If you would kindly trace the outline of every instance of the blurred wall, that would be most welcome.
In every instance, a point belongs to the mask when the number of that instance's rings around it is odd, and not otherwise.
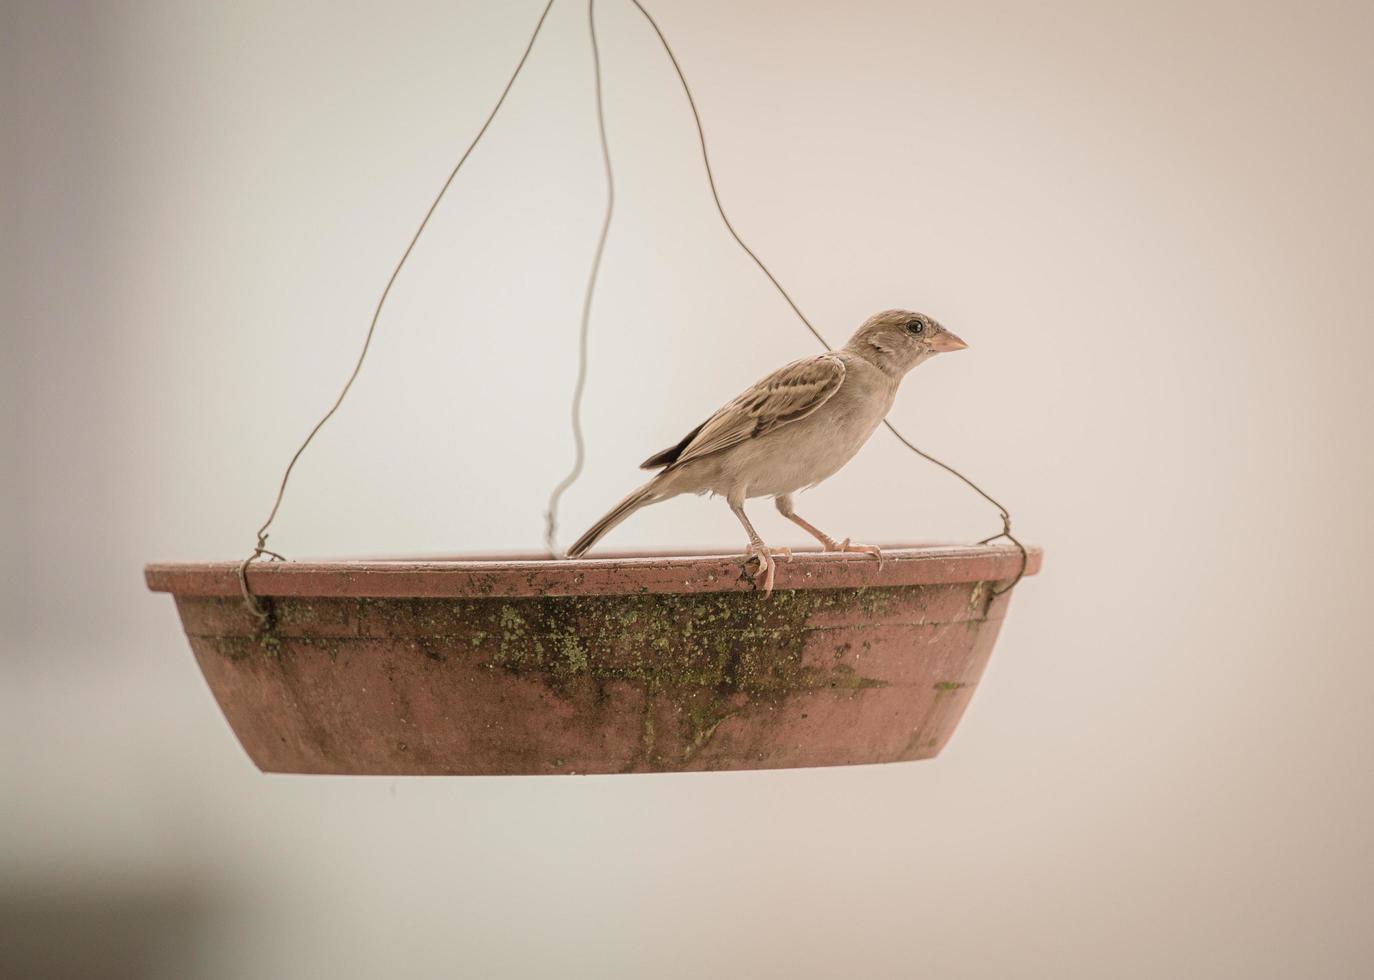
[[[697,91],[725,204],[740,230],[835,343],[874,309],[908,305],[934,314],[972,344],[911,376],[892,417],[1011,505],[1023,536],[1046,547],[1045,573],[1022,586],[987,676],[952,746],[937,763],[837,771],[568,781],[268,778],[251,771],[195,671],[168,600],[142,590],[142,562],[244,555],[290,454],[347,376],[384,279],[432,195],[497,95],[542,5],[521,3],[7,2],[0,27],[1,450],[0,916],[65,955],[54,972],[134,960],[135,975],[826,976],[1366,976],[1374,970],[1370,659],[1371,333],[1373,9],[1367,3],[652,3]],[[568,419],[581,292],[603,203],[583,5],[560,0],[510,100],[442,206],[395,289],[361,381],[298,469],[271,543],[291,556],[537,549],[546,494],[572,462]],[[627,2],[598,3],[619,200],[592,322],[586,475],[564,499],[565,542],[636,482],[636,465],[767,369],[816,347],[714,217],[685,102],[652,34]],[[998,528],[985,504],[881,433],[847,470],[801,499],[811,521],[858,540],[975,539]],[[720,503],[684,499],[644,512],[615,533],[616,546],[740,548],[737,524]],[[772,543],[805,543],[762,503],[756,523]]]

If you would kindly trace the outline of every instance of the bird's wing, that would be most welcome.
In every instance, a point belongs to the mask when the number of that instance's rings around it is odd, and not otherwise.
[[[757,438],[785,424],[808,416],[822,405],[837,391],[845,376],[845,366],[840,358],[832,354],[824,354],[794,362],[767,376],[726,405],[678,445],[646,461],[645,467],[664,465],[675,466],[726,449],[750,439]]]

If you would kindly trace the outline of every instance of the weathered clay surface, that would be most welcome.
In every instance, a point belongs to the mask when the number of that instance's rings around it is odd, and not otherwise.
[[[765,598],[740,577],[739,558],[609,559],[562,562],[481,561],[257,564],[250,580],[273,610],[266,628],[247,612],[229,564],[149,566],[149,586],[174,592],[192,651],[235,733],[259,769],[281,772],[388,774],[542,774],[785,768],[923,759],[935,756],[951,736],[986,665],[1011,595],[991,596],[993,586],[1014,576],[1021,556],[1012,548],[894,550],[880,572],[872,559],[802,554],[780,570],[778,591]]]

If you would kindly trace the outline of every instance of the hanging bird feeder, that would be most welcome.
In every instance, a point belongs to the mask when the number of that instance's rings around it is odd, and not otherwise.
[[[888,426],[909,449],[952,472],[1000,510],[1002,532],[974,546],[885,546],[881,562],[865,554],[799,552],[778,565],[771,595],[758,587],[744,555],[635,555],[562,560],[551,557],[471,557],[448,560],[286,561],[266,544],[295,463],[342,402],[360,371],[388,294],[445,191],[485,133],[521,71],[552,5],[550,0],[497,104],[437,195],[382,292],[357,363],[340,395],[291,459],[251,555],[239,562],[148,565],[148,588],[173,595],[194,655],[231,728],[262,771],[351,774],[556,774],[761,769],[891,762],[935,757],[948,741],[982,675],[1017,582],[1039,570],[1041,555],[1012,536],[1009,513],[959,472],[925,454]],[[583,454],[579,415],[590,308],[615,196],[602,109],[594,3],[588,9],[596,77],[597,110],[608,185],[607,208],[583,306],[582,353],[572,413],[577,463],[551,496],[545,535],[553,556],[558,498],[581,471]],[[822,337],[731,225],[719,201],[695,101],[666,38],[638,0],[630,0],[656,32],[681,80],[693,113],[715,202],[726,227],[821,343]]]
[[[865,556],[805,553],[779,565],[777,588],[768,598],[756,589],[739,556],[643,556],[574,560],[467,559],[451,561],[273,562],[254,565],[253,589],[272,603],[273,627],[265,631],[241,600],[236,563],[149,565],[148,586],[173,594],[195,657],[233,730],[258,768],[272,772],[388,774],[516,774],[650,772],[781,768],[886,762],[933,758],[950,738],[983,672],[1011,597],[992,588],[1016,575],[1022,558],[1013,546],[892,548],[881,568]]]

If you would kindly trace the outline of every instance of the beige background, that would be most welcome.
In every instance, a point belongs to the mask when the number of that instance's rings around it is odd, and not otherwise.
[[[1048,550],[1044,575],[1024,586],[966,722],[940,761],[884,768],[685,777],[428,780],[262,777],[239,751],[189,657],[169,600],[143,592],[142,562],[244,554],[288,455],[347,374],[380,286],[427,200],[488,109],[538,13],[539,3],[8,2],[0,26],[4,405],[0,585],[0,921],[11,952],[94,976],[1366,977],[1374,973],[1371,584],[1371,450],[1374,8],[1367,3],[653,2],[696,87],[734,221],[834,340],[875,309],[903,304],[933,313],[972,344],[911,376],[893,417],[1012,504],[1020,530]],[[578,305],[601,204],[583,4],[562,0],[510,100],[403,276],[355,394],[303,463],[271,541],[292,556],[536,548],[545,496],[572,458],[567,423]],[[815,347],[713,217],[683,98],[651,34],[626,2],[600,3],[619,202],[593,323],[587,475],[566,498],[566,541],[636,481],[635,465],[763,371]],[[801,499],[814,522],[860,540],[973,539],[997,527],[985,505],[881,433],[848,470]],[[739,547],[738,527],[722,504],[688,498],[642,513],[610,539],[617,545]],[[771,542],[804,543],[762,504],[757,523]]]

